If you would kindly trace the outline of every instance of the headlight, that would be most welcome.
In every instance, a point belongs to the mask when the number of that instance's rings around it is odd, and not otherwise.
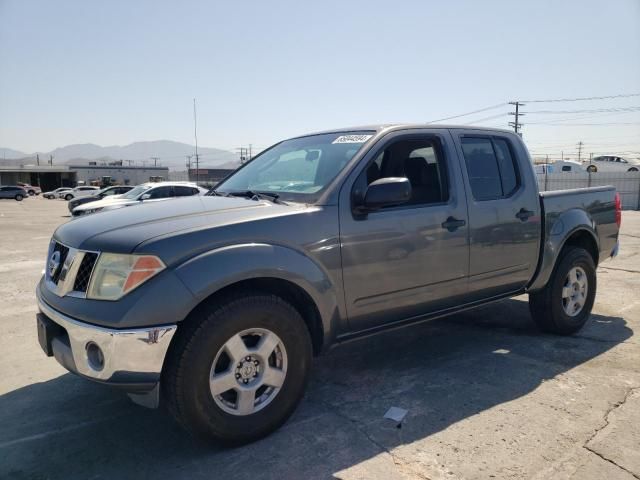
[[[102,253],[99,257],[98,261],[94,268],[86,298],[104,300],[117,300],[157,274],[166,268],[162,261],[157,256],[147,255],[137,255]]]

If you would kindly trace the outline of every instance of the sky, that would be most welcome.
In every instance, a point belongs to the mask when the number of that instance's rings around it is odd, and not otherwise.
[[[427,122],[514,101],[640,94],[640,0],[424,1],[224,1],[172,1],[0,0],[0,146],[31,153],[76,143],[123,145],[136,141],[165,139],[194,143],[193,98],[197,99],[199,145],[229,149],[252,143],[257,150],[286,137],[334,127],[395,122]],[[632,158],[640,157],[640,95],[619,98],[576,102],[525,103],[522,134],[533,153],[573,156],[581,140],[586,152],[623,152]],[[476,123],[485,126],[508,127],[510,104],[453,119],[449,123]],[[567,113],[532,113],[559,110]]]

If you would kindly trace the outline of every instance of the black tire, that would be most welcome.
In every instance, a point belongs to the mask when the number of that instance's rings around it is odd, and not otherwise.
[[[586,170],[588,171],[586,172],[596,173],[598,170],[596,166],[594,165],[589,165]]]
[[[192,434],[228,446],[244,444],[261,438],[280,427],[293,412],[304,394],[312,361],[312,345],[308,329],[298,311],[282,299],[273,295],[253,292],[220,299],[215,302],[209,302],[198,308],[179,328],[167,356],[161,383],[163,401],[178,422]],[[265,407],[248,415],[240,416],[227,413],[215,402],[209,386],[209,375],[216,355],[230,338],[242,331],[256,328],[266,329],[274,333],[282,340],[288,359],[288,366],[282,387]]]
[[[34,196],[35,195],[35,191],[33,190],[29,190],[28,193],[30,196]]]
[[[74,198],[73,195],[69,194],[68,194],[63,198],[68,201]]]
[[[21,194],[16,194],[14,198],[15,198],[15,200],[19,202],[23,200],[24,196]]]
[[[628,169],[628,172],[637,172],[638,170],[638,168],[634,167],[632,167]]]
[[[531,314],[539,329],[545,332],[563,335],[568,335],[576,333],[584,326],[590,315],[595,299],[597,283],[596,278],[596,269],[593,258],[585,249],[574,247],[566,247],[562,251],[553,273],[546,286],[541,291],[529,294],[529,305]],[[584,305],[577,315],[571,316],[566,313],[563,307],[562,291],[569,271],[575,267],[579,267],[586,273],[587,281],[587,291]]]

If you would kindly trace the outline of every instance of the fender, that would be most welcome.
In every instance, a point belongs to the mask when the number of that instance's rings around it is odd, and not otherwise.
[[[241,281],[256,278],[276,278],[288,281],[303,289],[314,301],[320,314],[326,346],[337,333],[336,324],[339,317],[336,289],[330,277],[319,264],[302,252],[286,246],[262,243],[250,243],[226,246],[203,253],[189,260],[175,269],[175,273],[192,293],[195,301],[193,308],[212,294],[225,287]]]
[[[582,209],[576,208],[564,212],[558,215],[554,212],[545,213],[545,222],[546,228],[544,241],[541,248],[539,264],[536,274],[526,291],[533,292],[542,289],[548,282],[558,259],[558,256],[568,239],[575,233],[579,231],[587,231],[593,239],[599,252],[600,248],[596,225],[592,218]]]

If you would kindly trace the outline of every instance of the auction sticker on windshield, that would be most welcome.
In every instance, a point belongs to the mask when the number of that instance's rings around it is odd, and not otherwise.
[[[350,143],[364,143],[374,135],[344,135],[337,138],[331,144]]]

